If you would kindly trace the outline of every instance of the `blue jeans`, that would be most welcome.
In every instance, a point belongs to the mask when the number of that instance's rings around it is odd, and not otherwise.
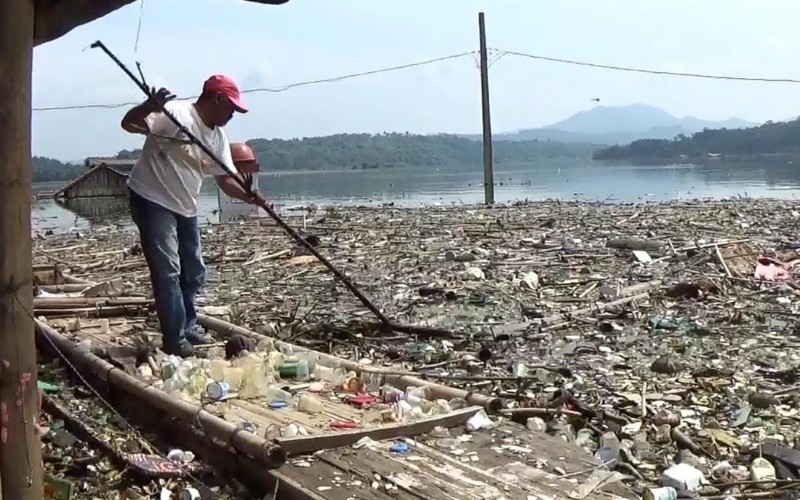
[[[196,217],[189,218],[181,216],[140,196],[129,189],[132,219],[138,228],[143,252],[149,268],[156,309],[165,345],[175,347],[187,342],[187,338],[193,335],[197,318],[195,307],[195,297],[205,280],[205,267],[202,256],[199,228]]]

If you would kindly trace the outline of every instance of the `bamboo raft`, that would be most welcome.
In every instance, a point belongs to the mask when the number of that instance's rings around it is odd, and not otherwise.
[[[231,400],[223,404],[193,403],[171,395],[140,380],[120,360],[132,347],[134,333],[141,334],[152,301],[142,297],[103,297],[98,294],[115,288],[112,284],[94,283],[61,274],[56,268],[35,268],[35,283],[40,294],[34,300],[38,347],[62,357],[123,411],[144,414],[163,431],[181,437],[182,444],[212,464],[248,480],[265,491],[276,492],[275,498],[328,500],[352,498],[419,498],[435,500],[549,498],[638,498],[587,452],[562,440],[503,419],[492,428],[466,433],[464,424],[477,413],[496,414],[502,407],[501,400],[319,353],[318,357],[361,375],[373,375],[398,388],[426,386],[435,399],[464,398],[468,406],[439,415],[406,423],[383,424],[348,430],[331,430],[330,421],[359,421],[363,410],[332,398],[323,400],[323,412],[314,416],[288,407],[276,412],[257,400]],[[214,317],[200,314],[199,323],[223,338],[238,334],[262,340],[262,335]],[[308,431],[308,435],[266,438],[269,429],[299,423]],[[398,454],[390,447],[401,440],[409,445],[409,453]],[[308,349],[276,340],[275,347],[291,347],[296,353]],[[253,424],[256,432],[242,432],[243,423]],[[440,429],[448,429],[451,438],[442,438]],[[106,352],[111,361],[96,354]],[[562,471],[560,476],[543,469]]]

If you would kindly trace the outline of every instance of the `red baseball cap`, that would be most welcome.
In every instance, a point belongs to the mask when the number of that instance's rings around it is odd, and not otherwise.
[[[224,75],[213,75],[206,80],[203,86],[203,93],[210,92],[219,93],[227,97],[231,102],[235,110],[241,113],[247,113],[248,109],[241,99],[241,94],[237,84],[232,78]]]

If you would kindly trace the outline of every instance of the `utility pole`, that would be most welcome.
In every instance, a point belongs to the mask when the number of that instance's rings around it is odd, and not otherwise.
[[[491,123],[489,89],[487,45],[486,40],[484,12],[479,12],[480,57],[481,90],[482,102],[483,142],[484,176],[485,202],[488,205],[494,205],[494,183],[493,160],[493,149]]]
[[[6,102],[0,108],[0,480],[3,498],[7,500],[38,500],[43,498],[41,441],[35,430],[38,417],[37,365],[33,316],[31,233],[32,168],[31,159],[31,84],[34,29],[34,2],[30,0],[1,0],[0,7],[0,92]]]

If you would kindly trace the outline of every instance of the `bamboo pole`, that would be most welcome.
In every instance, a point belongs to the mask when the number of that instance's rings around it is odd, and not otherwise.
[[[151,299],[136,297],[117,297],[113,298],[101,297],[37,297],[33,300],[35,308],[52,309],[66,309],[92,307],[105,307],[126,306],[149,307],[155,302]]]
[[[464,398],[470,405],[481,406],[490,413],[495,413],[503,407],[502,400],[498,398],[474,393],[424,380],[411,376],[391,374],[382,369],[366,366],[359,363],[329,355],[324,353],[319,353],[320,360],[326,363],[359,373],[375,373],[384,375],[386,382],[396,386],[400,389],[404,389],[409,386],[425,386],[429,388],[434,397],[444,399]],[[220,319],[198,313],[198,323],[204,327],[224,335],[233,335],[237,334],[260,340],[268,337],[258,333]],[[310,351],[307,348],[273,339],[276,346],[289,346],[295,351]]]
[[[34,26],[34,2],[30,0],[2,0],[0,4],[0,93],[4,101],[0,108],[0,473],[3,499],[12,500],[40,500],[43,494],[41,442],[34,429],[38,414],[37,369],[32,312],[33,280],[31,232],[32,169],[31,162],[31,85]]]
[[[63,273],[62,278],[65,284],[80,284],[93,285],[98,283],[90,281],[85,279],[73,276],[69,274]]]
[[[238,430],[236,426],[208,412],[193,404],[152,387],[133,377],[104,360],[90,353],[81,351],[74,342],[60,334],[45,323],[36,320],[37,332],[45,338],[45,345],[54,346],[60,355],[68,359],[73,365],[90,371],[114,387],[140,399],[180,420],[188,425],[196,424],[210,437],[229,444],[235,449],[271,468],[277,468],[285,463],[287,455],[284,449],[254,434]]]
[[[552,325],[559,322],[566,321],[574,317],[581,316],[598,312],[603,312],[614,307],[627,304],[634,301],[647,299],[650,295],[650,291],[659,288],[664,284],[662,280],[654,280],[652,281],[635,284],[620,290],[620,294],[623,297],[609,302],[601,303],[599,302],[593,305],[579,309],[566,313],[561,313],[546,317],[541,322],[546,325]]]

